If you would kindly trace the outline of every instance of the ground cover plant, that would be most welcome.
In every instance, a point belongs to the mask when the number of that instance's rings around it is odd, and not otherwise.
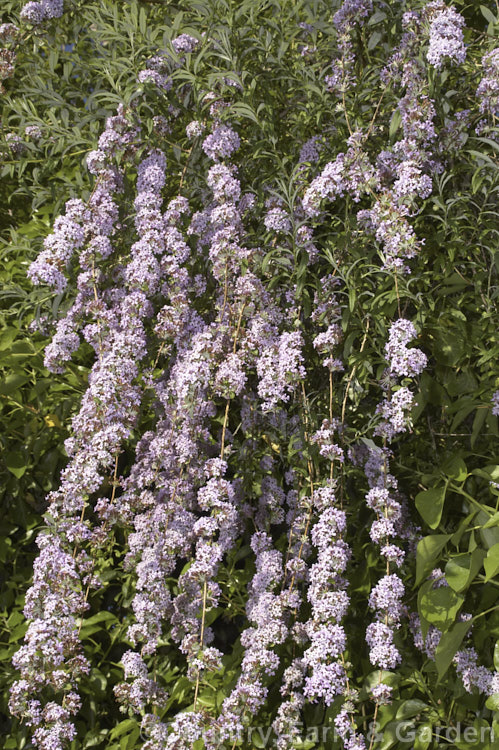
[[[0,408],[2,412],[0,662],[3,748],[216,749],[244,748],[495,748],[499,741],[499,568],[497,135],[499,100],[499,9],[495,2],[264,0],[135,1],[7,0],[2,7],[0,66],[2,83]]]

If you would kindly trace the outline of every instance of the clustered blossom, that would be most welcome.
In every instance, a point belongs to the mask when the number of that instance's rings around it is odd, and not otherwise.
[[[388,362],[389,362],[390,374],[394,376],[403,376],[414,377],[420,374],[427,365],[427,357],[420,349],[408,349],[407,344],[418,335],[415,327],[410,321],[401,318],[394,323],[390,328],[388,341],[385,347],[385,355]]]
[[[41,128],[37,125],[28,125],[25,129],[25,136],[30,139],[37,140],[41,139],[43,134]]]
[[[322,144],[320,136],[314,136],[306,141],[300,149],[299,162],[301,164],[308,162],[312,164],[318,161]]]
[[[123,683],[119,685],[115,692],[119,701],[131,707],[138,713],[144,711],[146,706],[151,703],[159,707],[164,707],[168,696],[154,681],[149,678],[147,668],[143,660],[139,654],[132,651],[128,651],[123,655],[121,660],[123,665],[125,679],[133,679],[133,683]]]
[[[218,568],[225,554],[232,548],[239,531],[239,521],[236,509],[236,495],[233,484],[222,477],[211,477],[206,484],[198,490],[197,498],[200,509],[211,515],[202,517],[196,521],[193,527],[195,546],[192,565],[179,577],[178,584],[179,593],[173,601],[172,622],[174,626],[172,633],[175,639],[180,641],[180,648],[188,658],[189,666],[188,677],[196,681],[201,670],[209,670],[220,669],[222,653],[209,645],[213,637],[209,628],[204,628],[202,619],[199,614],[203,609],[217,607],[221,590],[216,581]]]
[[[341,695],[345,692],[346,682],[345,668],[341,658],[346,644],[346,636],[341,622],[346,612],[349,599],[344,589],[345,583],[344,574],[351,555],[350,549],[342,538],[346,528],[346,514],[335,506],[336,500],[334,493],[325,488],[324,491],[318,490],[319,517],[311,532],[312,543],[317,548],[317,562],[310,567],[310,581],[307,595],[312,608],[312,616],[305,627],[311,645],[303,653],[303,663],[311,673],[305,679],[304,695],[313,701],[324,700],[326,705],[330,705],[337,695]],[[327,496],[328,504],[323,503]]]
[[[333,18],[333,22],[335,26],[340,33],[345,31],[368,16],[372,11],[372,0],[344,0],[340,8],[335,14]]]
[[[304,581],[308,582],[307,595],[312,614],[304,625],[295,625],[294,640],[304,650],[285,671],[281,688],[282,701],[273,724],[278,750],[284,750],[298,733],[301,710],[306,700],[323,701],[329,706],[339,695],[344,697],[343,709],[350,715],[354,710],[355,693],[348,684],[344,655],[346,635],[342,622],[346,614],[349,603],[345,573],[351,554],[350,548],[343,538],[347,524],[346,513],[341,510],[336,496],[337,482],[331,478],[325,485],[315,488],[311,496],[293,500],[290,492],[290,535],[287,570],[292,585]],[[342,338],[335,321],[338,311],[338,305],[334,291],[338,281],[332,277],[324,277],[321,294],[316,294],[314,309],[312,315],[314,322],[329,326],[323,341],[316,342],[319,350],[329,355]],[[311,435],[311,441],[318,444],[320,453],[331,461],[331,477],[335,460],[341,463],[344,459],[342,448],[334,442],[334,434],[340,430],[339,421],[332,419],[323,421],[321,428]],[[349,716],[345,726],[337,725],[346,747],[363,747],[363,737],[356,732],[354,719]],[[316,517],[311,532],[311,545],[306,537],[312,517]],[[317,555],[315,564],[307,564],[312,550]]]
[[[428,198],[432,191],[431,171],[441,171],[441,166],[432,156],[428,148],[437,139],[433,121],[436,114],[434,105],[427,93],[427,85],[415,57],[421,45],[421,28],[422,20],[417,13],[413,12],[404,15],[404,24],[407,29],[398,48],[381,74],[383,84],[396,83],[405,87],[405,95],[400,98],[398,106],[404,137],[395,143],[389,151],[382,151],[378,156],[378,168],[375,175],[370,181],[371,191],[381,188],[371,208],[359,211],[357,217],[361,224],[371,230],[382,247],[381,254],[384,268],[397,272],[408,273],[410,269],[405,262],[417,255],[423,244],[417,237],[408,219],[417,211],[418,201]],[[435,16],[433,12],[446,7],[442,2],[429,3],[427,14],[434,20],[432,55],[436,44],[441,53],[440,57],[434,56],[435,64],[445,55],[442,44],[451,19],[460,31],[461,17],[452,10]],[[318,196],[312,194],[311,209],[317,211]],[[457,49],[446,46],[447,52],[459,56]],[[362,188],[362,182],[358,183],[357,198]],[[441,41],[438,47],[437,38]]]
[[[354,67],[355,59],[353,48],[352,36],[356,26],[360,26],[365,23],[365,19],[372,11],[373,7],[372,0],[345,0],[333,17],[333,22],[338,33],[338,47],[339,55],[333,59],[331,66],[332,73],[324,78],[328,91],[340,96],[344,96],[348,89],[355,85]]]
[[[321,246],[308,219],[319,219],[325,202],[343,198],[363,206],[356,217],[378,242],[384,270],[408,273],[407,263],[424,246],[409,222],[432,192],[432,175],[440,171],[435,104],[430,98],[424,59],[439,70],[446,60],[460,64],[465,58],[462,16],[439,0],[403,15],[403,40],[381,74],[382,85],[403,88],[396,106],[403,136],[374,155],[368,149],[372,127],[354,130],[345,101],[355,83],[354,37],[373,10],[372,0],[345,0],[333,17],[339,53],[325,87],[342,98],[337,107],[350,133],[343,150],[333,155],[313,180],[308,177],[330,143],[327,130],[301,147],[296,171],[302,197],[284,202],[270,186],[260,217],[258,185],[243,193],[245,168],[234,163],[245,130],[230,122],[231,100],[243,87],[227,76],[203,96],[203,119],[188,122],[184,133],[198,151],[196,208],[183,194],[164,196],[172,178],[164,151],[140,146],[135,118],[120,105],[85,160],[95,185],[88,201],[69,200],[28,273],[32,281],[62,295],[75,277],[76,294],[46,350],[45,365],[60,373],[84,340],[96,356],[66,448],[69,459],[58,490],[50,494],[47,529],[38,536],[39,553],[24,611],[29,623],[25,641],[13,660],[21,675],[11,690],[10,709],[32,726],[35,745],[42,750],[61,750],[76,738],[74,718],[80,707],[76,684],[90,670],[78,636],[90,589],[99,586],[94,557],[115,526],[128,530],[123,567],[133,575],[134,587],[127,638],[131,647],[122,656],[124,679],[113,691],[124,712],[140,715],[145,750],[188,750],[201,741],[208,750],[240,740],[252,717],[263,707],[277,674],[282,674],[281,701],[272,724],[278,750],[287,750],[299,736],[300,714],[308,701],[335,707],[334,725],[346,750],[364,750],[367,742],[357,730],[358,693],[351,684],[346,617],[351,600],[346,573],[352,556],[350,514],[342,474],[346,461],[361,462],[369,485],[364,500],[372,519],[367,530],[385,570],[367,596],[372,616],[365,635],[371,664],[381,670],[395,669],[402,661],[397,634],[407,613],[402,575],[406,558],[405,541],[414,542],[414,530],[390,467],[396,437],[410,430],[414,393],[408,380],[421,374],[429,362],[423,351],[409,344],[418,336],[415,325],[403,317],[391,324],[385,349],[384,398],[375,410],[372,436],[381,438],[382,448],[368,439],[347,451],[346,394],[340,419],[332,416],[337,374],[346,368],[340,356],[346,324],[340,299],[341,281],[322,273],[311,311],[298,307],[299,287],[283,288],[278,275],[267,290],[261,261],[266,248],[252,247],[248,221],[281,247],[284,260],[322,272]],[[247,590],[240,673],[216,712],[206,709],[202,685],[225,666],[213,618],[226,597],[220,572],[249,528],[255,571]],[[194,695],[193,704],[169,721],[159,717],[170,702],[153,662],[166,638],[177,648]],[[138,72],[138,82],[156,85],[163,99],[173,87],[176,71],[201,41],[183,33]],[[308,414],[305,353],[326,369],[331,389],[329,418],[318,422]],[[453,659],[466,691],[499,692],[499,675],[477,664],[477,652],[465,647]],[[484,76],[477,91],[481,113],[494,115],[498,97],[496,49],[483,58]],[[41,0],[24,5],[22,20],[35,24],[62,15],[63,0]],[[433,659],[441,633],[431,626],[424,641],[416,614],[408,619],[416,647]],[[170,134],[180,111],[173,103],[152,119],[156,134]],[[391,703],[393,688],[381,679],[368,693],[377,705]],[[151,394],[147,431],[132,443],[145,394]],[[289,446],[304,472],[279,472]],[[13,153],[29,146],[14,132],[6,139]],[[125,450],[134,457],[131,467],[120,477],[119,456]],[[27,125],[23,137],[36,142],[44,134],[37,125]],[[136,185],[132,212],[123,202],[131,185]],[[439,568],[430,575],[435,587],[447,585]],[[492,395],[492,414],[499,415],[499,393]],[[13,38],[17,32],[1,26],[0,37]],[[292,660],[282,665],[282,654],[292,647]],[[355,368],[343,381],[349,391]]]
[[[402,613],[402,600],[404,593],[403,583],[397,574],[389,572],[391,562],[398,567],[404,555],[403,550],[391,542],[391,538],[398,536],[403,520],[402,505],[396,497],[397,482],[389,471],[387,450],[380,449],[371,452],[365,466],[366,474],[369,480],[370,489],[366,496],[366,504],[376,513],[376,520],[372,523],[370,535],[374,543],[380,545],[382,555],[386,558],[387,573],[372,590],[369,599],[369,606],[376,614],[376,621],[368,626],[366,633],[366,639],[370,648],[370,659],[372,664],[383,669],[393,669],[400,661],[400,654],[393,641],[394,633],[400,624]]]
[[[339,281],[333,276],[329,275],[322,279],[321,292],[315,293],[312,317],[313,322],[323,327],[326,326],[326,330],[318,334],[313,340],[313,347],[322,355],[327,355],[323,360],[323,365],[328,368],[331,373],[344,370],[344,366],[340,358],[334,356],[336,350],[343,338],[343,334],[340,323],[340,308],[335,290]]]
[[[425,653],[428,658],[433,659],[435,658],[435,652],[440,640],[442,634],[436,627],[430,625],[425,640],[423,637],[419,616],[415,613],[411,613],[409,620],[409,625],[414,642],[415,647],[422,652]]]
[[[207,156],[215,161],[229,157],[240,147],[240,139],[237,133],[228,126],[221,124],[214,128],[213,132],[208,135],[203,142],[202,146]]]
[[[264,225],[269,230],[285,233],[290,231],[291,225],[288,213],[282,208],[277,207],[269,210],[264,219]]]
[[[116,116],[108,118],[105,129],[99,139],[99,148],[87,154],[87,166],[97,179],[97,184],[87,206],[77,199],[66,202],[66,214],[58,217],[54,224],[54,231],[44,241],[44,249],[30,266],[28,274],[33,283],[47,285],[59,294],[67,288],[67,273],[79,250],[79,260],[83,273],[78,284],[78,293],[71,312],[61,324],[65,330],[60,333],[63,338],[77,327],[77,323],[90,303],[94,304],[92,287],[96,280],[92,261],[96,252],[102,257],[107,257],[111,251],[110,239],[116,230],[115,226],[118,216],[118,210],[115,198],[122,190],[122,173],[113,163],[113,158],[118,152],[131,147],[137,134],[136,128],[131,128],[121,105]],[[57,362],[60,356],[54,352],[46,352],[46,362]],[[62,361],[68,360],[72,352],[62,352]],[[91,303],[87,295],[91,296]]]
[[[62,16],[64,9],[64,5],[63,0],[41,0],[39,1],[31,1],[25,4],[22,9],[20,15],[22,20],[30,23],[33,25],[38,25],[48,19],[58,18]]]
[[[16,53],[14,46],[20,32],[19,28],[15,24],[9,23],[4,23],[0,25],[0,40],[3,44],[0,48],[0,93],[4,93],[5,89],[3,85],[3,81],[13,76],[15,68]],[[11,44],[13,48],[9,48]]]
[[[199,44],[199,40],[192,36],[184,33],[174,38],[171,43],[173,48],[177,54],[184,53],[188,53],[193,52],[198,45]]]
[[[373,665],[386,670],[394,669],[403,659],[394,639],[404,613],[403,600],[405,589],[399,574],[391,570],[402,567],[405,557],[405,551],[392,540],[397,537],[411,537],[411,528],[405,517],[402,499],[398,493],[396,479],[390,472],[390,452],[386,445],[396,434],[406,431],[409,425],[408,414],[413,402],[413,394],[408,387],[400,387],[383,400],[376,410],[383,418],[375,430],[375,435],[381,435],[385,440],[384,448],[370,448],[364,466],[370,489],[365,498],[367,506],[377,515],[371,525],[370,538],[379,547],[386,566],[386,573],[371,591],[369,598],[369,607],[375,612],[375,621],[369,624],[366,630],[366,640],[370,649],[370,660]],[[423,370],[427,363],[427,358],[421,350],[407,348],[407,344],[418,334],[411,321],[400,318],[391,325],[385,351],[389,373],[395,384],[400,376],[415,377]],[[391,688],[380,679],[378,686],[372,692],[373,699],[379,703],[386,703],[391,701]]]
[[[308,538],[308,533],[313,506],[312,499],[306,496],[299,498],[298,493],[292,488],[286,498],[288,509],[285,519],[290,530],[284,581],[288,586],[288,591],[293,591],[309,580],[309,563],[313,547]],[[282,700],[272,727],[277,736],[276,743],[278,750],[286,750],[292,738],[298,736],[301,710],[305,704],[304,683],[307,666],[302,656],[296,656],[284,673],[280,692]],[[296,646],[301,650],[307,638],[304,627],[296,623],[290,632]],[[290,471],[285,481],[294,481],[294,472]],[[279,517],[275,515],[274,520],[279,523]],[[297,614],[295,609],[295,620]]]
[[[430,19],[429,42],[429,48],[427,54],[427,61],[438,69],[442,66],[443,60],[447,58],[458,64],[464,63],[466,56],[466,50],[463,37],[464,18],[452,7],[447,7],[442,0],[436,0],[426,5],[425,12]]]
[[[303,344],[302,334],[298,331],[294,331],[290,333],[283,333],[274,341],[264,348],[256,363],[259,380],[258,393],[262,400],[262,410],[271,411],[279,402],[289,402],[290,394],[296,385],[305,375],[302,350]]]
[[[93,542],[98,548],[102,531],[97,527],[93,532],[84,517],[88,498],[99,489],[116,460],[123,443],[130,435],[140,403],[140,390],[134,382],[138,372],[138,363],[146,352],[143,321],[149,313],[147,300],[134,279],[130,277],[119,293],[107,300],[104,290],[99,300],[99,279],[92,273],[92,251],[80,256],[81,272],[78,279],[79,296],[67,316],[76,328],[82,324],[82,317],[92,312],[97,322],[85,326],[83,333],[96,352],[96,361],[89,375],[89,387],[83,397],[79,413],[72,419],[73,437],[65,442],[70,461],[62,473],[60,489],[50,494],[50,521],[47,532],[39,536],[40,556],[36,562],[33,584],[26,597],[26,616],[31,619],[25,644],[16,656],[22,681],[14,684],[11,703],[13,713],[23,713],[21,694],[48,686],[63,698],[55,710],[47,713],[47,703],[33,738],[42,750],[60,750],[75,733],[71,715],[78,710],[77,701],[72,701],[73,711],[67,707],[67,693],[75,694],[76,681],[89,667],[79,643],[77,620],[87,608],[84,590],[99,584],[93,573],[93,561],[84,546]],[[66,215],[56,222],[56,231],[46,245],[50,260],[64,254],[64,241],[73,249],[81,249],[86,237],[79,222],[86,220],[89,233],[106,238],[111,234],[119,209],[110,196],[120,181],[120,174],[107,162],[119,141],[127,145],[134,132],[120,108],[116,117],[109,119],[99,145],[103,148],[98,173],[100,180],[87,206],[79,201],[70,201],[66,206]],[[139,166],[139,187],[152,159],[165,166],[158,152],[154,153]],[[107,323],[107,335],[103,338],[99,318],[100,314]],[[164,183],[164,179],[156,177],[156,186],[159,191]],[[59,345],[68,346],[61,329]],[[134,253],[132,248],[128,269],[132,266]],[[77,348],[77,341],[71,340],[69,348]]]
[[[137,78],[138,82],[141,83],[152,82],[159,88],[169,92],[172,86],[172,82],[171,78],[153,67],[149,67],[139,72]]]
[[[474,648],[470,647],[458,650],[453,659],[457,673],[461,679],[466,690],[470,693],[476,688],[480,692],[490,696],[499,692],[499,672],[496,671],[492,672],[486,667],[478,665],[478,654]]]
[[[277,672],[280,660],[272,647],[284,642],[288,632],[286,613],[299,605],[299,594],[286,589],[277,594],[275,590],[283,580],[283,563],[281,553],[274,549],[271,539],[265,531],[257,531],[252,537],[251,546],[256,558],[256,571],[249,588],[249,596],[246,608],[248,619],[253,625],[244,631],[241,636],[241,642],[245,650],[241,666],[241,672],[233,691],[223,702],[220,716],[214,726],[203,735],[207,750],[216,750],[225,739],[241,737],[247,720],[246,716],[255,714],[263,704],[268,693],[265,682]]]
[[[407,344],[418,334],[412,323],[405,319],[398,319],[390,328],[388,341],[385,347],[385,353],[389,366],[389,373],[392,378],[403,377],[415,377],[420,374],[427,365],[427,358],[423,351],[416,348],[408,349]],[[375,434],[380,435],[391,441],[395,435],[405,431],[410,427],[410,413],[414,399],[413,393],[409,388],[402,386],[384,398],[383,402],[379,404],[376,411],[382,418],[376,427]]]
[[[331,65],[331,73],[324,78],[327,90],[342,99],[341,109],[345,108],[345,95],[355,87],[355,74],[354,70],[355,58],[353,40],[353,36],[356,26],[360,26],[365,23],[365,19],[372,11],[373,7],[372,0],[345,0],[333,17],[333,22],[338,33],[337,39],[338,55],[333,58]]]
[[[320,205],[325,198],[332,200],[337,197],[341,197],[347,194],[352,195],[355,201],[359,201],[363,193],[375,188],[377,183],[375,171],[362,147],[361,139],[358,134],[353,134],[348,140],[350,147],[346,153],[339,153],[334,161],[327,164],[319,176],[314,179],[306,190],[303,200],[303,208],[308,216],[318,216],[320,212]]]
[[[390,442],[394,436],[407,430],[411,426],[410,414],[413,404],[414,397],[412,391],[405,387],[401,387],[392,393],[391,397],[384,399],[382,403],[377,406],[376,413],[382,417],[375,430],[375,434],[387,438]]]
[[[484,70],[484,74],[477,89],[476,94],[479,101],[479,110],[484,114],[489,114],[492,116],[497,116],[499,112],[499,48],[496,48],[482,57],[482,66]]]
[[[334,432],[339,430],[339,424],[337,420],[324,420],[320,429],[313,434],[311,438],[312,442],[318,444],[320,455],[332,461],[336,460],[340,462],[344,462],[344,451],[339,445],[334,442]]]
[[[205,130],[205,125],[201,122],[196,120],[192,120],[186,127],[186,134],[189,139],[193,139],[193,138],[201,136]]]

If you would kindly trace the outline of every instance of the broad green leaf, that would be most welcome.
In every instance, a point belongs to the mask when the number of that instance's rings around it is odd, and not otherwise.
[[[475,417],[473,422],[471,438],[470,443],[472,448],[473,448],[478,438],[486,419],[487,415],[487,410],[483,408],[478,408],[476,412]]]
[[[483,529],[488,529],[494,527],[499,526],[499,511],[489,518],[489,520],[483,525]]]
[[[20,479],[25,473],[27,469],[26,460],[22,453],[12,451],[5,454],[4,461],[7,468],[16,478]]]
[[[457,614],[464,601],[464,597],[456,593],[449,587],[445,587],[432,588],[424,593],[421,599],[421,613],[428,623],[435,625],[437,628],[443,631],[447,630],[455,620]]]
[[[482,14],[487,21],[491,24],[494,25],[497,23],[497,19],[494,15],[490,10],[490,9],[483,5],[480,5],[480,9]]]
[[[486,708],[495,712],[499,711],[499,693],[494,693],[493,695],[489,696],[485,703]]]
[[[11,327],[2,331],[0,335],[0,351],[4,351],[10,347],[12,343],[15,339],[19,332],[16,328]]]
[[[401,123],[401,116],[399,110],[395,109],[391,118],[389,129],[389,133],[390,139],[393,139],[399,128]]]
[[[495,464],[485,466],[480,469],[474,469],[471,473],[475,475],[479,476],[489,481],[499,481],[499,465]]]
[[[432,570],[437,559],[440,553],[452,535],[450,534],[441,534],[439,535],[432,535],[425,537],[418,543],[416,557],[416,586]]]
[[[421,724],[416,728],[414,742],[414,746],[413,750],[427,750],[432,742],[432,735],[433,733],[432,724],[427,722],[428,723]]]
[[[118,622],[116,615],[107,611],[102,611],[83,621],[80,632],[81,639],[83,640],[100,631],[106,629],[106,625],[103,623]]]
[[[487,552],[487,555],[483,562],[484,567],[486,575],[486,581],[487,581],[494,577],[499,571],[499,543],[495,543]]]
[[[391,721],[378,733],[381,734],[381,742],[376,745],[377,750],[388,750],[395,746],[404,746],[407,742],[410,747],[410,740],[413,726],[413,722],[410,720],[403,720],[399,721]]]
[[[429,706],[424,702],[418,699],[408,699],[401,704],[397,710],[396,717],[398,719],[407,719],[428,710]]]
[[[437,528],[441,519],[444,503],[446,491],[446,486],[434,488],[420,492],[416,495],[415,502],[417,508],[420,514],[427,524],[433,529]]]
[[[443,465],[442,469],[446,475],[459,482],[464,481],[468,475],[467,467],[463,459],[459,457],[452,458]]]
[[[137,722],[133,719],[125,719],[113,728],[110,734],[110,739],[116,739],[120,737],[138,727]]]
[[[435,653],[435,658],[439,679],[441,679],[447,671],[455,654],[460,647],[463,640],[470,628],[472,624],[471,620],[466,622],[459,622],[454,624],[447,632],[443,633],[437,646]]]
[[[391,686],[395,686],[400,682],[401,676],[395,672],[384,670],[375,670],[367,676],[364,682],[364,688],[370,691],[373,687],[381,682]]]
[[[28,376],[18,373],[9,373],[0,383],[0,394],[4,395],[8,395],[12,393],[25,384],[30,380]]]
[[[471,560],[471,555],[465,554],[450,559],[445,566],[445,576],[447,581],[453,590],[458,592],[465,588],[469,575],[469,568]]]
[[[448,583],[455,591],[459,592],[465,589],[475,577],[482,565],[483,559],[487,553],[478,547],[470,554],[459,555],[450,559],[447,563],[445,569],[445,576]]]

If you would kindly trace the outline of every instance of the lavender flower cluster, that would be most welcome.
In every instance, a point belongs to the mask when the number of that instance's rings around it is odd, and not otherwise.
[[[47,20],[61,17],[64,11],[64,4],[63,0],[31,0],[22,7],[20,16],[22,20],[36,26]]]
[[[398,274],[411,272],[407,263],[425,248],[410,222],[433,192],[433,175],[439,172],[436,106],[429,93],[427,68],[465,62],[464,18],[439,0],[403,15],[403,39],[380,74],[380,84],[397,92],[396,116],[400,118],[401,137],[371,152],[372,129],[350,121],[347,99],[354,84],[356,35],[374,10],[372,0],[345,0],[333,16],[338,52],[325,88],[341,98],[337,108],[349,134],[342,152],[329,154],[331,129],[307,140],[297,156],[295,197],[280,196],[278,183],[244,191],[247,132],[233,104],[242,90],[225,76],[225,88],[201,92],[201,109],[182,124],[186,161],[177,192],[167,146],[180,114],[175,97],[179,71],[204,40],[181,33],[137,74],[141,95],[162,103],[153,121],[155,144],[149,145],[134,109],[118,106],[86,160],[94,185],[88,201],[69,200],[28,273],[32,281],[71,301],[44,353],[47,369],[58,374],[85,340],[95,357],[66,448],[69,460],[58,490],[50,494],[47,529],[38,536],[39,553],[24,610],[29,623],[25,641],[13,660],[21,675],[11,690],[10,709],[32,727],[35,745],[42,750],[62,750],[77,737],[74,720],[81,706],[77,682],[91,670],[79,638],[91,591],[102,585],[96,572],[103,548],[116,528],[127,530],[123,568],[132,575],[134,590],[126,620],[127,648],[121,659],[123,679],[113,690],[123,712],[140,717],[144,750],[188,750],[201,742],[210,750],[238,743],[277,683],[281,699],[272,723],[278,749],[292,748],[306,703],[327,705],[344,749],[363,750],[367,741],[359,729],[361,696],[349,658],[352,647],[348,616],[352,593],[348,578],[360,525],[350,502],[348,470],[360,464],[367,480],[368,533],[379,566],[365,604],[372,614],[365,630],[366,655],[380,677],[367,694],[376,711],[395,697],[382,671],[397,669],[402,660],[400,628],[407,615],[403,577],[417,535],[390,464],[395,465],[397,438],[410,431],[415,379],[429,366],[426,353],[411,344],[419,335],[413,322],[401,316],[391,323],[384,348],[383,399],[368,416],[374,428],[361,444],[349,445],[348,398],[362,388],[353,381],[357,366],[345,373],[349,341],[340,272],[324,276],[321,253],[329,250],[313,225],[323,220],[327,202],[344,200],[357,207],[356,219],[377,242],[383,272],[392,277],[398,299]],[[222,573],[237,557],[242,539],[255,566],[239,614],[246,619],[240,640],[242,654],[238,677],[213,710],[207,710],[206,685],[224,675],[228,660],[217,634],[216,616],[227,600]],[[184,671],[192,704],[168,720],[172,697],[156,664],[167,641]],[[498,675],[479,665],[473,648],[462,648],[453,661],[465,688],[491,694],[499,690]],[[483,58],[484,75],[476,93],[481,114],[493,116],[498,101],[496,49]],[[28,2],[21,17],[33,24],[62,15],[62,0]],[[440,635],[431,627],[424,641],[415,615],[408,619],[417,647],[433,659]],[[280,268],[294,268],[293,282],[287,286],[264,257],[278,245]],[[303,268],[320,278],[313,300],[307,287],[302,308],[299,276]],[[322,404],[322,381],[329,384],[329,409],[318,416],[309,404]],[[190,193],[183,182],[192,158],[196,158],[196,189]],[[24,136],[36,141],[43,133],[28,125]],[[126,451],[133,463],[122,472],[119,457]],[[499,414],[499,390],[492,395],[492,414]],[[146,408],[149,429],[138,434]]]
[[[416,329],[412,323],[404,319],[399,319],[390,327],[389,339],[385,347],[385,354],[389,363],[388,371],[391,378],[394,378],[393,385],[401,376],[415,377],[420,374],[427,365],[427,356],[418,348],[408,349],[407,344],[416,334]],[[403,432],[410,427],[410,413],[414,399],[412,391],[407,386],[402,386],[385,397],[377,408],[377,412],[382,418],[374,433],[391,441],[395,435]]]

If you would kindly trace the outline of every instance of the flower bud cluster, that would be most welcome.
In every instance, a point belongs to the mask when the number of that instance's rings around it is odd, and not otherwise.
[[[346,100],[354,81],[354,41],[373,8],[372,0],[345,0],[333,17],[339,53],[326,86],[342,98],[338,106],[350,135],[313,180],[307,176],[329,148],[331,128],[305,142],[293,173],[303,198],[282,197],[267,185],[255,185],[244,194],[244,154],[251,139],[228,98],[245,91],[234,79],[221,76],[184,123],[176,122],[181,110],[165,100],[178,78],[186,102],[197,94],[177,71],[201,41],[185,33],[173,39],[168,49],[149,59],[137,79],[158,107],[152,123],[157,144],[173,133],[189,140],[179,188],[162,201],[175,180],[162,148],[140,148],[137,127],[122,105],[108,122],[86,164],[96,181],[88,201],[69,200],[29,273],[32,280],[62,294],[76,275],[76,295],[45,352],[47,368],[59,373],[84,339],[96,355],[66,449],[69,459],[58,490],[49,496],[48,530],[37,538],[40,549],[24,611],[30,622],[24,643],[13,660],[21,675],[11,691],[11,710],[33,727],[35,744],[43,750],[60,750],[75,739],[74,717],[79,709],[77,681],[90,670],[78,638],[90,588],[100,585],[95,574],[97,555],[116,525],[127,533],[123,568],[133,574],[134,588],[127,637],[132,647],[122,657],[124,680],[114,690],[122,709],[141,716],[145,748],[192,748],[200,743],[212,750],[243,736],[252,716],[263,709],[276,676],[282,674],[280,705],[272,718],[278,750],[293,746],[305,703],[322,702],[336,713],[334,724],[345,749],[366,748],[355,722],[359,696],[352,684],[346,614],[351,602],[346,573],[352,556],[347,461],[360,454],[369,487],[364,500],[372,516],[368,532],[386,571],[371,588],[367,603],[373,614],[365,632],[370,661],[380,672],[400,665],[399,632],[404,615],[404,544],[414,534],[390,466],[396,437],[410,430],[414,395],[410,382],[428,366],[426,354],[409,344],[418,336],[414,324],[402,317],[391,325],[385,347],[385,396],[376,409],[374,434],[384,445],[346,452],[351,428],[344,423],[346,398],[356,388],[355,367],[344,379],[348,393],[335,392],[337,376],[345,367],[338,354],[346,327],[336,277],[322,274],[329,248],[311,229],[326,200],[362,204],[356,218],[379,242],[383,268],[397,275],[423,246],[409,221],[432,192],[432,175],[440,170],[435,103],[431,100],[426,69],[464,61],[463,18],[439,0],[404,15],[402,42],[380,76],[383,85],[401,88],[394,121],[400,120],[401,138],[372,153],[370,146],[382,129],[352,122]],[[206,709],[206,686],[226,667],[218,608],[225,602],[224,563],[239,559],[238,539],[249,539],[256,569],[247,587],[246,626],[241,635],[242,659],[237,681],[218,709]],[[193,689],[193,705],[168,721],[163,711],[173,705],[164,688],[162,671],[150,668],[167,640]],[[496,691],[498,677],[479,665],[474,650],[462,648],[454,659],[466,690]],[[310,402],[320,403],[321,374],[306,367],[307,351],[330,385],[329,418],[317,422],[309,412],[305,380],[320,384]],[[482,114],[493,114],[497,98],[495,50],[483,58],[485,74],[477,92]],[[26,4],[22,17],[34,24],[62,12],[62,0]],[[424,645],[415,617],[409,623],[426,655],[434,657],[438,632],[430,628]],[[381,679],[368,694],[377,706],[392,701],[392,687]],[[44,134],[29,126],[9,143],[13,153]],[[308,291],[299,299],[303,272],[320,280],[311,313]],[[123,450],[134,459],[122,477],[117,474]],[[135,430],[142,416],[148,425],[135,443]],[[492,396],[492,414],[499,414],[499,391]],[[341,421],[333,417],[333,404],[343,404]],[[254,247],[254,233],[271,248]],[[134,188],[133,210],[125,204]],[[15,34],[0,26],[0,37]]]
[[[255,555],[256,571],[249,588],[249,596],[246,608],[248,619],[253,624],[242,633],[241,642],[245,650],[241,665],[241,672],[236,684],[231,693],[223,702],[220,715],[212,728],[205,733],[204,738],[206,746],[209,750],[214,750],[220,746],[216,743],[236,734],[242,735],[248,716],[256,713],[264,703],[268,693],[266,683],[277,671],[280,661],[273,648],[285,642],[288,632],[288,613],[299,606],[300,599],[298,593],[285,589],[276,594],[276,589],[283,580],[283,567],[282,554],[274,548],[271,537],[265,531],[258,531],[252,536],[251,546]],[[218,739],[214,743],[214,735]]]
[[[391,325],[389,333],[389,339],[385,347],[385,355],[389,364],[388,372],[391,378],[406,377],[415,377],[420,374],[427,365],[427,356],[418,348],[407,349],[407,343],[418,334],[412,322],[401,318]],[[410,428],[410,413],[414,398],[412,391],[407,386],[403,386],[385,397],[382,403],[378,405],[376,412],[382,418],[380,423],[376,426],[375,435],[379,435],[390,441],[398,434],[403,432]]]
[[[62,16],[64,9],[64,4],[63,0],[31,0],[22,7],[20,16],[22,21],[27,22],[36,27],[47,20],[58,18]]]

